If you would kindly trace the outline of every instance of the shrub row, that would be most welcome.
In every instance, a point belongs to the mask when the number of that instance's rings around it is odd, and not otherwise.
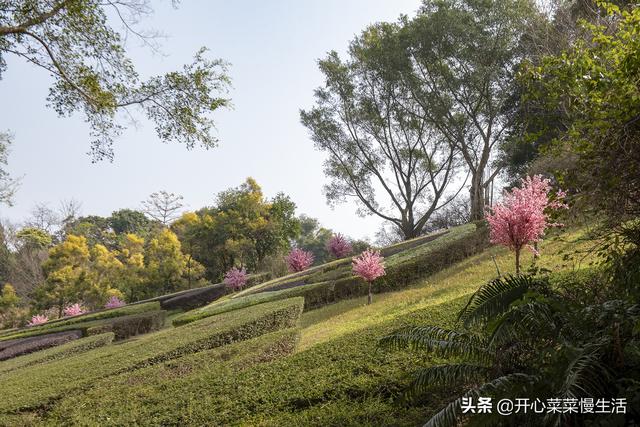
[[[58,331],[72,329],[67,326],[83,323],[113,318],[141,313],[158,310],[161,308],[159,302],[151,302],[149,303],[123,306],[118,308],[101,310],[73,317],[54,320],[41,325],[21,329],[14,331],[10,334],[0,337],[0,341],[39,335],[50,333],[52,329]]]
[[[179,309],[188,310],[200,307],[220,298],[229,292],[224,284],[216,284],[201,288],[197,288],[168,299],[161,301],[161,305],[163,309],[170,310]]]
[[[439,238],[450,232],[449,230],[445,230],[418,237],[410,240],[406,240],[393,245],[388,246],[380,249],[381,255],[388,257],[403,251],[411,249],[429,242]]]
[[[3,347],[0,351],[0,361],[35,352],[44,349],[57,346],[82,337],[82,331],[78,330],[72,330],[70,331],[60,332],[46,335],[19,339],[8,341],[5,342]]]
[[[166,319],[166,311],[162,310],[155,311],[137,314],[114,319],[107,322],[101,325],[86,328],[85,335],[88,336],[102,334],[109,332],[113,332],[115,340],[122,340],[130,337],[147,333],[161,329],[165,325]]]
[[[0,363],[0,374],[18,369],[67,357],[85,352],[95,348],[110,344],[114,338],[114,334],[110,332],[104,334],[92,336],[75,340],[55,347],[39,351],[38,352],[14,358]]]
[[[210,387],[211,379],[231,378],[250,367],[258,368],[291,354],[295,348],[299,335],[298,330],[292,328],[263,335],[253,339],[190,355],[124,374],[97,381],[89,390],[83,391],[81,398],[88,402],[101,394],[118,401],[109,403],[118,406],[127,398],[118,390],[126,390],[126,396],[136,396],[137,401],[146,402],[138,406],[129,399],[129,409],[108,414],[108,425],[224,425],[202,421],[188,420],[189,414],[174,409],[177,401],[189,400],[200,401],[217,392]],[[97,414],[93,411],[80,413],[72,397],[63,399],[47,416],[47,422],[53,425],[104,425],[105,414],[101,412]],[[101,402],[98,409],[102,410],[107,406]]]
[[[9,372],[0,377],[0,390],[3,390],[3,397],[0,401],[0,414],[7,414],[23,409],[35,408],[76,389],[87,387],[97,380],[119,372],[128,371],[190,353],[250,338],[292,326],[297,322],[303,307],[302,297],[287,300],[261,304],[248,310],[238,310],[202,320],[177,328],[165,329],[116,346],[107,346],[70,357]]]
[[[408,286],[424,276],[440,271],[448,266],[480,251],[487,245],[487,229],[481,225],[470,224],[449,231],[423,237],[410,241],[415,249],[420,244],[432,243],[419,250],[414,250],[409,254],[391,256],[387,261],[387,275],[374,282],[374,292],[378,293],[395,290]],[[344,299],[365,295],[368,291],[368,287],[362,280],[352,275],[350,269],[344,269],[337,280],[327,280],[311,283],[307,281],[323,277],[316,274],[304,279],[297,277],[264,287],[251,294],[239,294],[228,300],[216,302],[200,309],[184,313],[173,320],[173,325],[181,325],[210,316],[270,301],[300,296],[305,298],[305,309],[311,309]],[[443,238],[436,241],[439,236]]]

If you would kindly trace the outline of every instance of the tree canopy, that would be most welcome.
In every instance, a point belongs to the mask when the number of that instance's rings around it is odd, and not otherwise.
[[[155,35],[138,28],[138,22],[153,11],[148,0],[126,0],[102,2],[95,0],[1,0],[0,5],[0,79],[7,66],[6,57],[12,56],[18,57],[43,70],[53,78],[47,102],[61,117],[80,112],[90,127],[92,159],[113,158],[113,141],[124,129],[118,115],[130,116],[134,109],[140,110],[154,125],[158,138],[165,142],[173,141],[182,143],[191,148],[198,144],[208,148],[216,145],[217,139],[211,133],[214,127],[212,113],[219,108],[229,105],[229,100],[223,96],[228,87],[227,64],[219,59],[209,59],[205,47],[196,52],[192,63],[184,65],[181,70],[143,79],[126,53],[126,39],[135,36],[152,48],[156,48]],[[120,32],[112,26],[114,18],[124,29]]]

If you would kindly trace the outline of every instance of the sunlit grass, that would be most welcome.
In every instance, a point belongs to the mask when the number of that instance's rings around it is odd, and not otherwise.
[[[496,263],[502,275],[515,273],[514,254],[503,247],[492,247],[480,253],[424,279],[415,285],[395,292],[374,295],[372,306],[366,306],[366,297],[357,298],[343,301],[303,314],[301,322],[301,338],[297,351],[303,351],[311,346],[342,336],[348,333],[379,324],[416,310],[426,309],[472,293],[482,284],[497,277]],[[581,229],[558,234],[541,243],[539,249],[541,256],[535,261],[538,267],[554,271],[585,268],[593,256],[582,256],[578,259],[565,259],[565,255],[587,248],[588,243],[583,241],[585,231]],[[533,254],[529,250],[522,255],[522,270],[529,268],[534,260]]]

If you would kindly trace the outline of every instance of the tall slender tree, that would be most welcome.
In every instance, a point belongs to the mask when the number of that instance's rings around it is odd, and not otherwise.
[[[415,101],[402,80],[402,70],[406,68],[407,58],[399,53],[398,26],[391,24],[380,24],[369,27],[351,43],[347,61],[342,60],[336,52],[330,52],[327,57],[318,63],[326,83],[315,91],[316,106],[307,111],[301,111],[301,121],[310,131],[317,148],[328,154],[324,172],[331,181],[324,187],[327,200],[333,204],[352,197],[360,204],[359,213],[375,215],[395,225],[406,239],[419,235],[431,215],[452,200],[448,185],[455,179],[458,163],[458,146],[449,143],[442,133],[427,122],[423,104]]]

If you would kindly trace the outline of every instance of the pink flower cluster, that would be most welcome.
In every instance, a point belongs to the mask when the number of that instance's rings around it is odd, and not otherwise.
[[[120,300],[117,296],[111,296],[105,305],[104,308],[109,309],[117,308],[126,305],[124,301]]]
[[[350,254],[352,250],[352,247],[348,240],[341,234],[336,234],[330,238],[326,246],[327,250],[336,258],[342,258]]]
[[[515,188],[506,194],[503,201],[495,205],[490,213],[488,212],[486,218],[490,226],[490,239],[492,243],[500,244],[519,252],[524,246],[528,246],[535,252],[532,243],[540,241],[547,227],[562,225],[549,222],[548,209],[558,209],[567,207],[563,201],[566,193],[559,191],[554,201],[550,200],[549,193],[551,188],[548,180],[539,175],[523,178],[521,188]]]
[[[310,267],[313,263],[314,257],[312,253],[301,249],[293,249],[290,253],[285,259],[287,265],[290,272],[298,272],[303,271]]]
[[[68,317],[80,315],[86,312],[85,311],[78,303],[75,303],[75,304],[65,307],[63,311],[65,317]]]
[[[27,324],[28,327],[39,325],[46,323],[50,319],[45,315],[33,315],[31,319]]]
[[[248,274],[244,268],[240,269],[234,267],[226,272],[223,282],[227,287],[234,290],[238,290],[242,288],[246,283],[248,278]]]
[[[360,255],[360,256],[353,259],[352,266],[353,273],[359,276],[368,282],[371,282],[377,278],[385,275],[384,258],[379,251],[367,250]]]

